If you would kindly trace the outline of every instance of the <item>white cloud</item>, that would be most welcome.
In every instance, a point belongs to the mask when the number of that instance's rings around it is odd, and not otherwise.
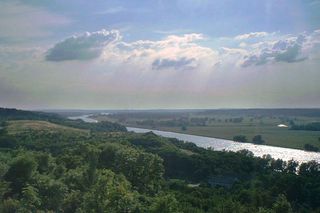
[[[101,31],[90,33],[88,32],[77,36],[73,36],[55,44],[52,48],[47,51],[46,60],[57,62],[75,60],[84,60],[97,59],[98,67],[109,67],[104,70],[126,70],[130,69],[134,71],[146,72],[154,70],[173,70],[177,71],[190,70],[203,71],[207,72],[213,70],[215,66],[219,61],[218,52],[209,48],[201,46],[197,42],[205,39],[202,34],[187,34],[179,36],[175,35],[170,35],[161,40],[154,41],[148,40],[140,40],[133,42],[124,42],[119,34],[119,31],[114,30],[110,31],[102,30]]]
[[[237,40],[244,40],[248,39],[257,38],[265,37],[269,35],[269,33],[265,32],[251,32],[251,33],[239,35],[234,38]]]
[[[105,48],[104,52],[102,57],[104,61],[111,62],[109,61],[115,62],[116,61],[120,64],[126,64],[141,70],[163,69],[184,70],[196,69],[205,70],[205,69],[210,70],[218,60],[218,53],[210,48],[204,47],[196,43],[196,42],[205,38],[200,34],[186,34],[181,36],[171,35],[161,40],[155,41],[145,40],[141,40],[129,43],[125,42],[120,42],[116,45]]]
[[[319,56],[317,45],[320,46],[320,31],[315,31],[308,34],[305,33],[297,36],[289,35],[276,36],[267,38],[261,37],[257,40],[246,43],[242,41],[238,43],[237,47],[223,47],[218,51],[214,49],[200,45],[199,42],[205,39],[204,35],[194,33],[182,35],[170,35],[160,40],[155,41],[149,40],[140,40],[132,42],[127,42],[123,41],[118,31],[110,31],[102,30],[100,31],[74,36],[56,44],[53,48],[49,50],[46,59],[50,61],[79,60],[85,60],[99,58],[99,63],[111,65],[116,70],[122,69],[127,66],[133,69],[140,70],[141,72],[153,70],[194,70],[207,72],[211,72],[222,66],[235,66],[246,67],[263,65],[269,63],[276,63],[281,62],[290,63],[302,61]],[[267,35],[268,33],[261,32],[259,33],[250,33],[241,36],[247,38],[259,35]],[[234,38],[235,42],[238,39]]]

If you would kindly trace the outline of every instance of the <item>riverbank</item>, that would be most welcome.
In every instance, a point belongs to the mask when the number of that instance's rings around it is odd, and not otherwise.
[[[195,144],[200,147],[207,148],[212,148],[218,151],[231,151],[235,152],[246,149],[252,152],[256,156],[262,157],[266,155],[270,155],[274,158],[278,158],[287,161],[292,159],[301,162],[307,162],[313,160],[320,162],[320,152],[309,152],[302,150],[297,149],[280,147],[268,145],[257,145],[249,143],[245,143],[235,142],[234,141],[225,139],[212,137],[200,136],[189,134],[163,130],[158,130],[145,128],[133,127],[127,127],[128,131],[132,131],[138,133],[144,133],[152,131],[156,134],[164,137],[175,138],[185,141],[191,142]],[[99,122],[95,118],[90,117],[90,115],[83,115],[81,116],[77,116],[77,119],[81,119],[86,122]],[[71,119],[75,119],[72,116]]]
[[[256,135],[261,135],[266,145],[304,150],[305,144],[309,144],[320,149],[320,131],[310,131],[292,130],[288,127],[279,127],[280,124],[287,126],[289,126],[289,121],[302,124],[318,121],[320,117],[293,116],[289,117],[279,116],[252,116],[240,114],[230,115],[225,114],[221,115],[209,114],[205,115],[188,113],[190,114],[175,113],[161,112],[152,114],[145,112],[139,113],[120,113],[108,116],[100,115],[95,115],[91,117],[99,121],[107,120],[108,121],[117,122],[125,126],[129,126],[149,129],[153,129],[187,134],[232,140],[234,136],[241,135],[245,136],[248,142]]]
[[[309,152],[302,150],[287,148],[263,145],[257,145],[249,143],[241,143],[228,140],[208,137],[185,134],[172,132],[156,130],[140,128],[131,127],[127,127],[128,131],[132,131],[138,133],[144,133],[152,131],[156,134],[164,137],[175,138],[184,141],[191,142],[195,144],[200,147],[207,148],[212,148],[218,151],[231,151],[235,152],[246,149],[252,152],[255,156],[262,157],[268,155],[276,159],[281,159],[286,161],[293,160],[300,162],[307,162],[312,160],[320,162],[320,152]]]
[[[155,128],[156,130],[167,131],[192,135],[210,137],[223,139],[228,140],[233,140],[233,137],[237,135],[245,135],[249,143],[255,135],[261,135],[266,144],[263,145],[304,150],[304,144],[308,143],[318,147],[320,146],[320,141],[318,141],[320,134],[319,132],[311,131],[294,131],[282,128],[274,127],[259,127],[227,126],[216,126],[212,127],[211,126],[207,127],[187,127],[186,131],[178,127],[159,127]],[[142,126],[134,126],[141,128],[147,128]]]

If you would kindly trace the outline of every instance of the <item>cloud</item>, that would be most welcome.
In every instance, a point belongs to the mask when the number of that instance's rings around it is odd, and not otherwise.
[[[257,38],[265,37],[269,35],[269,33],[265,32],[251,32],[251,33],[239,35],[235,37],[235,40],[244,40],[248,39]]]
[[[307,59],[310,54],[310,50],[315,46],[312,43],[312,47],[308,49],[306,44],[312,42],[309,40],[314,40],[310,36],[302,35],[293,37],[291,36],[286,36],[286,38],[277,40],[259,42],[251,45],[248,50],[248,54],[244,55],[242,60],[240,63],[242,67],[246,67],[254,65],[263,65],[270,62],[282,62],[291,63],[303,61]]]
[[[182,57],[183,58],[174,59],[170,59],[164,58],[156,59],[152,64],[152,68],[158,70],[172,68],[178,70],[183,70],[194,69],[195,67],[193,62],[195,62],[195,60],[194,58],[190,58]]]
[[[218,50],[200,45],[204,40],[208,42],[205,36],[201,34],[193,33],[181,35],[170,35],[158,40],[141,40],[130,42],[123,41],[118,31],[114,30],[109,31],[103,30],[95,32],[86,33],[68,38],[58,43],[52,48],[47,51],[46,60],[51,61],[82,60],[87,60],[99,58],[99,63],[103,64],[113,70],[127,69],[144,71],[161,70],[195,70],[198,72],[211,72],[222,67],[240,67],[259,66],[271,63],[289,63],[300,62],[308,59],[318,57],[320,48],[320,30],[309,33],[304,33],[296,36],[292,35],[281,35],[277,34],[260,32],[241,35],[242,37],[251,38],[255,37],[259,38],[245,43],[241,40],[236,40],[236,38],[232,38],[235,42],[232,47],[223,47]],[[260,37],[263,35],[272,35],[274,36]]]
[[[212,68],[218,59],[218,53],[210,48],[204,47],[198,44],[197,41],[203,40],[204,36],[201,34],[194,34],[187,34],[179,36],[173,35],[168,36],[161,40],[154,41],[148,40],[141,40],[133,42],[118,42],[118,44],[105,49],[102,56],[102,59],[109,62],[116,63],[130,67],[134,67],[139,70],[163,70],[167,69],[182,70],[190,70],[192,69],[203,70]]]
[[[103,30],[91,33],[87,32],[81,35],[77,36],[73,36],[62,41],[56,44],[53,48],[49,49],[46,56],[46,60],[51,61],[79,60],[87,60],[96,58],[100,56],[102,52],[106,45],[119,40],[120,38],[119,32],[115,30],[109,31],[103,29]]]
[[[210,70],[218,61],[218,53],[210,48],[201,46],[197,42],[205,39],[203,35],[194,33],[181,35],[170,35],[160,40],[153,41],[151,40],[140,40],[132,42],[127,42],[123,41],[118,31],[114,30],[108,31],[103,30],[95,32],[86,33],[68,38],[56,44],[46,52],[46,60],[57,62],[72,60],[87,60],[99,58],[98,62],[101,66],[105,66],[113,70],[126,70],[129,68],[133,70],[147,71],[156,70],[164,70],[168,69],[180,71],[181,70]]]
[[[275,55],[275,60],[277,61],[281,61],[290,63],[295,62],[302,61],[306,59],[306,57],[299,57],[299,55],[301,51],[301,46],[297,44],[292,45],[294,46],[290,46],[283,52],[281,52]]]
[[[227,63],[242,67],[261,66],[266,64],[285,63],[295,63],[307,60],[320,60],[320,30],[315,30],[311,32],[304,32],[297,35],[274,33],[266,33],[262,32],[258,33],[250,33],[231,38],[229,38],[231,47],[224,47],[220,48],[219,55],[222,65]],[[254,39],[243,41],[244,38],[256,38]]]

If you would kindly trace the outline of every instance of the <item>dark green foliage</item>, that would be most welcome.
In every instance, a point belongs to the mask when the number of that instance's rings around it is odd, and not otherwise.
[[[290,129],[293,130],[298,130],[313,131],[320,131],[320,122],[312,122],[314,123],[310,123],[303,125],[292,125]]]
[[[233,137],[233,141],[240,142],[247,142],[247,140],[246,136],[242,135],[238,135]]]
[[[136,212],[139,208],[138,198],[137,196],[138,194],[130,189],[131,188],[130,183],[126,180],[124,176],[120,175],[115,175],[112,171],[108,170],[101,170],[98,175],[97,181],[90,187],[89,191],[85,193],[83,198],[82,209],[86,212],[93,212],[91,213],[100,212],[110,212],[114,213],[121,212]]]
[[[286,197],[282,194],[280,194],[277,199],[275,203],[273,205],[273,211],[276,213],[291,213],[292,211],[291,204],[287,201]]]
[[[11,120],[42,120],[61,119],[61,117],[55,114],[49,113],[40,112],[30,111],[19,110],[11,108],[0,108],[0,121]]]
[[[152,206],[151,207],[150,212],[155,213],[168,213],[168,212],[172,213],[176,213],[183,212],[179,210],[179,204],[174,195],[170,194],[165,194],[167,195],[161,195],[157,197],[156,198]]]
[[[0,132],[0,148],[5,148],[12,149],[16,147],[17,146],[17,142],[16,142],[15,138],[9,136],[4,134],[2,136]]]
[[[125,148],[121,146],[109,145],[110,146],[105,146],[99,157],[100,163],[100,167],[105,168],[110,168],[119,173],[124,174],[127,178],[137,190],[141,192],[154,193],[158,192],[161,188],[162,180],[163,182],[162,176],[164,172],[163,164],[163,160],[158,156],[127,147]]]
[[[0,208],[0,212],[5,213],[14,213],[18,212],[18,211],[21,207],[21,205],[19,201],[14,199],[9,198],[9,199],[4,200],[1,205]]]
[[[265,142],[262,138],[262,136],[261,135],[257,135],[252,138],[252,143],[257,144],[264,144]]]
[[[105,121],[100,122],[96,123],[88,123],[81,120],[77,120],[57,119],[53,119],[55,120],[50,120],[50,122],[76,128],[82,129],[86,129],[90,130],[94,132],[107,132],[105,131],[112,132],[123,132],[127,131],[125,127],[119,124],[111,122]]]
[[[304,146],[304,150],[308,151],[312,151],[317,152],[319,151],[319,148],[314,146],[310,144],[305,144]]]
[[[303,163],[301,164],[299,168],[299,174],[307,176],[318,176],[319,178],[320,174],[320,164],[318,164],[318,163],[314,161],[309,161],[311,162]]]
[[[24,209],[27,210],[35,211],[41,207],[41,200],[39,196],[38,189],[30,185],[27,185],[27,186],[23,188],[22,193],[21,203]]]
[[[36,169],[37,165],[34,159],[31,157],[24,155],[26,156],[20,156],[13,160],[13,161],[4,177],[4,180],[10,182],[10,186],[12,190],[13,193],[20,193],[22,188],[24,187],[31,178]]]
[[[262,158],[254,157],[252,153],[246,150],[242,150],[236,153],[230,152],[218,152],[198,147],[194,144],[172,139],[157,136],[151,132],[143,134],[137,134],[126,132],[109,133],[97,131],[93,131],[87,135],[77,135],[73,132],[67,132],[59,134],[40,130],[21,133],[9,136],[4,130],[0,137],[7,138],[11,141],[15,141],[15,147],[7,143],[6,148],[0,150],[0,212],[129,212],[202,213],[206,212],[237,213],[253,213],[320,212],[320,165],[314,161],[299,164],[294,161],[276,160],[267,155]],[[217,180],[224,180],[225,185],[216,183]],[[262,141],[260,136],[257,141]]]

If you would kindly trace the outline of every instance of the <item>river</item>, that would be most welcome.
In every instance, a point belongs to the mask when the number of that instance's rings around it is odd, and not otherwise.
[[[92,123],[97,123],[98,121],[94,119],[93,119],[89,117],[93,115],[91,114],[87,115],[73,116],[68,117],[68,119],[74,120],[78,120],[79,119],[85,121],[83,122]]]
[[[179,140],[191,142],[195,144],[200,147],[207,148],[211,147],[215,150],[220,151],[233,151],[235,152],[241,150],[246,149],[252,152],[256,156],[262,157],[264,155],[270,154],[273,158],[278,159],[278,158],[287,161],[292,159],[301,162],[305,162],[309,161],[314,160],[320,163],[320,152],[309,152],[302,150],[287,148],[263,145],[257,145],[249,143],[241,143],[228,140],[208,137],[192,135],[172,132],[155,130],[131,127],[127,127],[128,131],[132,131],[138,133],[145,133],[151,131],[160,136],[179,139]],[[69,119],[80,119],[86,122],[93,122],[95,123],[99,121],[88,117],[91,115],[81,115],[83,116],[69,117]]]

